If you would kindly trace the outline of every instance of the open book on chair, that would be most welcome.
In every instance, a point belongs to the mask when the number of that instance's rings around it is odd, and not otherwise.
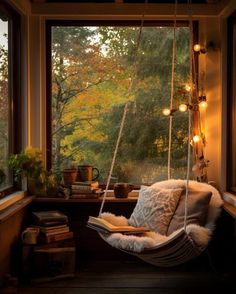
[[[88,227],[102,233],[114,233],[133,234],[139,234],[150,231],[150,230],[145,227],[141,227],[125,226],[116,226],[110,223],[104,219],[96,217],[90,216],[87,225]]]

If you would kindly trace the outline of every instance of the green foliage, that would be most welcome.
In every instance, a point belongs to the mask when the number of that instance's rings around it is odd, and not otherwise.
[[[14,174],[14,178],[16,182],[20,182],[23,176],[24,177],[25,176],[29,178],[36,179],[42,181],[44,180],[45,171],[44,166],[42,152],[38,149],[30,147],[23,150],[18,154],[14,154],[10,155],[9,160],[9,167],[13,170]]]

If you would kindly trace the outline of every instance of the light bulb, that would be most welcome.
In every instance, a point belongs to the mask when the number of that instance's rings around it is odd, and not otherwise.
[[[180,104],[179,107],[179,111],[184,112],[186,112],[188,108],[188,105],[186,104]]]
[[[195,52],[200,52],[201,48],[200,44],[195,44],[193,48]]]
[[[166,108],[164,109],[163,109],[162,113],[164,114],[162,115],[169,116],[171,112],[171,110],[167,108]]]
[[[203,110],[203,108],[207,108],[208,105],[206,101],[201,101],[199,104],[199,105]]]
[[[192,91],[191,90],[191,86],[188,84],[185,85],[185,90],[188,92]]]
[[[199,106],[203,109],[207,107],[207,104],[206,97],[207,96],[203,95],[199,97]]]
[[[201,138],[199,135],[194,135],[193,138],[194,143],[196,143],[200,142]]]

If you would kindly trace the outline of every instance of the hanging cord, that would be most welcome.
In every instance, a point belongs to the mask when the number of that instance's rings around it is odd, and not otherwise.
[[[176,26],[177,8],[177,0],[175,0],[174,15],[174,25],[173,36],[172,55],[172,59],[171,78],[171,86],[170,105],[170,110],[174,109],[173,108],[174,89],[174,78],[175,70],[176,52]],[[174,116],[170,115],[169,120],[169,134],[168,153],[168,181],[171,177],[171,156],[172,138],[172,133],[173,117]]]
[[[111,179],[112,174],[114,167],[117,154],[124,127],[126,117],[128,109],[129,104],[129,100],[125,104],[121,121],[120,125],[119,132],[116,143],[110,168],[109,174],[108,176],[105,190],[100,209],[99,213],[99,217],[101,216],[107,195]],[[134,67],[133,72],[128,90],[127,91],[127,98],[130,96],[137,73],[137,63],[138,53],[140,45],[142,34],[144,22],[144,19],[146,12],[148,0],[145,0],[145,4],[144,13],[142,14],[141,23],[137,40],[137,44],[136,49],[134,56]]]
[[[187,220],[187,215],[188,213],[187,208],[189,189],[190,170],[191,152],[191,146],[190,142],[191,138],[192,118],[191,111],[189,108],[188,113],[188,145],[187,166],[186,185],[185,204],[184,225],[184,229],[186,232]],[[190,55],[190,72],[191,90],[189,93],[189,98],[188,102],[190,106],[191,105],[194,88],[193,79],[193,61],[194,63],[193,56],[193,26],[192,15],[191,0],[188,0],[189,17],[190,37],[189,47]]]

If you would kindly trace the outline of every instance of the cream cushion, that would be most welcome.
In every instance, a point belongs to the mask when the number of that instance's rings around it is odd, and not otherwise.
[[[159,189],[151,187],[141,186],[137,203],[133,212],[129,220],[129,224],[136,227],[141,226],[145,226],[152,231],[157,232],[163,235],[166,235],[170,222],[175,211],[181,194],[183,190],[181,188],[173,189]]]

